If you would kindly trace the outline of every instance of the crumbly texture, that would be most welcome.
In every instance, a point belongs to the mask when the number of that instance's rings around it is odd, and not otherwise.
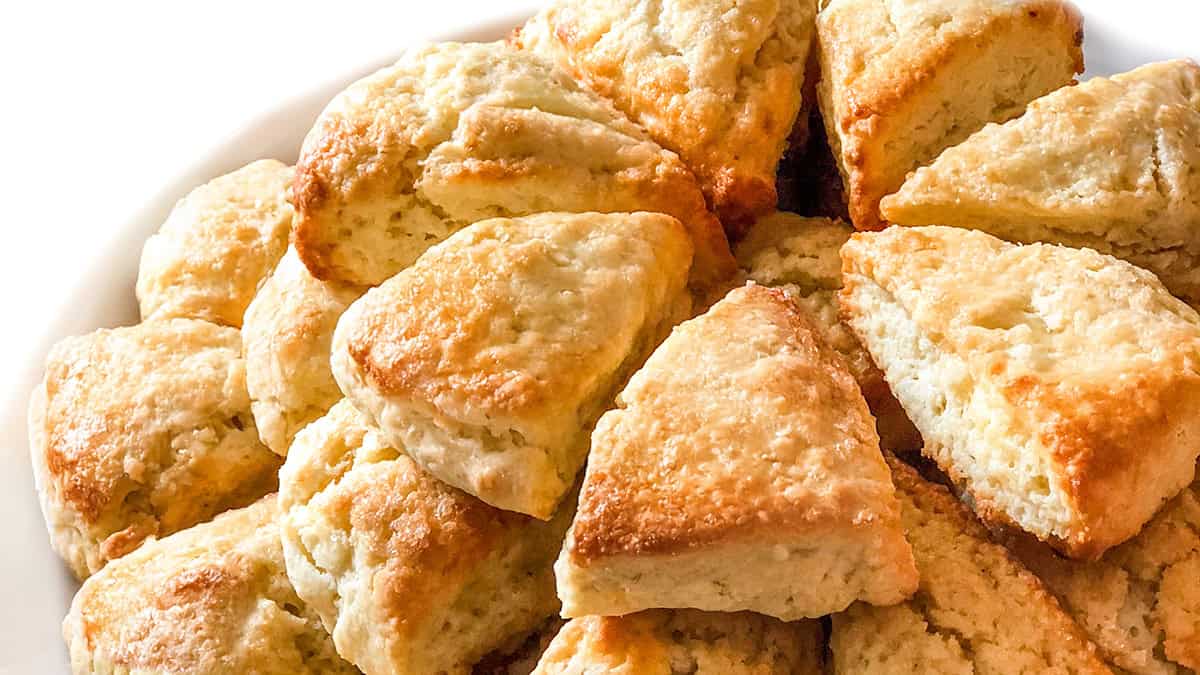
[[[776,205],[775,172],[800,109],[806,62],[813,36],[817,0],[754,0],[750,2],[720,3],[692,0],[662,3],[652,0],[558,0],[540,13],[515,35],[516,43],[554,60],[645,128],[653,139],[678,155],[696,174],[707,199],[732,237],[740,235],[757,217],[769,213]]]
[[[47,357],[45,378],[32,395],[29,411],[30,445],[36,485],[53,545],[79,579],[85,578],[112,560],[135,550],[147,537],[164,536],[208,519],[225,510],[245,505],[274,489],[279,459],[259,442],[246,389],[239,331],[192,319],[174,319],[104,330],[58,342]]]
[[[433,475],[495,506],[548,519],[585,461],[590,430],[624,382],[673,326],[691,311],[686,283],[691,250],[685,230],[674,218],[660,214],[547,214],[513,219],[493,219],[470,226],[428,252],[417,263],[357,301],[342,317],[335,334],[331,364],[343,392],[381,428],[387,437]]]
[[[259,160],[196,188],[178,202],[159,231],[144,243],[136,288],[142,319],[195,318],[237,328],[242,325],[243,315],[252,298],[286,250],[293,221],[293,209],[287,198],[294,172],[291,167],[274,160]]]
[[[364,289],[334,282],[323,282],[313,278],[293,250],[289,250],[246,311],[242,335],[246,367],[246,381],[259,438],[277,454],[285,456],[295,434],[306,425],[321,416],[342,397],[330,367],[330,355],[333,333],[339,318],[352,302],[362,295]]]
[[[1095,78],[1077,86],[1064,88],[1033,102],[1023,116],[1002,125],[989,125],[958,146],[946,150],[934,163],[915,172],[898,193],[882,200],[883,213],[890,221],[907,225],[939,224],[980,229],[1012,241],[1043,241],[1092,248],[1127,260],[1156,273],[1169,289],[1193,302],[1200,300],[1200,192],[1200,66],[1182,60],[1147,65],[1111,78]]]
[[[749,612],[727,613],[658,609],[617,617],[590,616],[571,620],[556,636],[536,668],[535,675],[678,675],[682,673],[697,675],[818,675],[822,674],[823,638],[820,623],[811,620],[789,623]]]
[[[873,607],[859,603],[832,618],[831,649],[835,674],[952,673],[987,675],[1109,673],[1093,645],[1035,577],[1000,546],[989,539],[987,531],[945,487],[925,481],[913,469],[889,457],[899,498],[905,532],[912,547],[922,581],[913,599],[893,607]]]
[[[614,615],[658,607],[694,608],[715,611],[750,610],[787,620],[822,616],[860,599],[879,604],[895,603],[910,595],[916,583],[916,569],[900,528],[898,507],[867,406],[841,358],[820,340],[810,322],[782,292],[752,285],[733,291],[703,315],[676,328],[617,398],[618,408],[605,414],[596,427],[577,515],[555,570],[564,616]]]
[[[299,599],[286,576],[277,518],[279,511],[273,494],[247,507],[222,514],[209,522],[147,544],[88,579],[76,595],[63,627],[70,654],[72,670],[76,675],[145,675],[175,673],[203,673],[211,675],[328,675],[360,672],[339,657],[318,616]]]
[[[1048,0],[829,0],[817,20],[817,41],[821,70],[818,95],[829,141],[843,178],[850,216],[857,229],[879,229],[879,200],[899,188],[908,172],[935,159],[943,149],[959,143],[989,122],[1005,121],[1021,114],[1028,102],[1072,82],[1075,74],[1083,71],[1082,18],[1070,2]]]
[[[500,44],[441,43],[409,50],[397,63],[357,82],[330,103],[304,141],[294,187],[297,217],[293,240],[302,260],[317,279],[377,285],[412,263],[427,248],[474,221],[551,211],[662,212],[678,218],[689,231],[697,251],[692,282],[703,287],[732,275],[734,264],[718,219],[708,211],[695,178],[674,153],[661,148],[609,102],[573,81],[565,71],[536,55]]]
[[[548,523],[489,506],[423,472],[406,454],[388,444],[346,400],[297,435],[280,478],[281,531],[288,576],[302,599],[320,616],[340,655],[369,673],[432,673],[465,674],[486,655],[530,633],[558,609],[551,565],[571,516],[567,508]]]
[[[1076,558],[1094,558],[1132,536],[1168,500],[1193,481],[1193,467],[1200,450],[1200,315],[1168,292],[1151,273],[1095,251],[1042,244],[1013,245],[981,232],[949,227],[892,227],[881,233],[856,233],[842,249],[845,285],[840,300],[848,321],[883,369],[894,392],[928,444],[924,452],[970,494],[980,514],[990,522],[1011,522]]]
[[[536,630],[519,641],[513,640],[513,645],[506,645],[486,656],[472,667],[471,675],[531,675],[551,642],[565,624],[565,620],[556,615],[546,620]]]

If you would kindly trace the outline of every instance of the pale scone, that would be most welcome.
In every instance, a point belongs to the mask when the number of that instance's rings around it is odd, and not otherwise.
[[[1151,273],[1095,251],[1043,244],[1013,245],[978,231],[946,227],[892,227],[880,233],[856,233],[842,249],[845,285],[839,297],[848,322],[863,341],[926,442],[925,453],[969,493],[981,515],[990,522],[1008,521],[1076,558],[1093,558],[1137,533],[1161,505],[1191,483],[1200,446],[1200,315],[1168,292]]]
[[[823,218],[809,218],[786,212],[776,212],[755,223],[734,249],[741,278],[782,290],[806,312],[823,340],[841,355],[862,391],[874,416],[882,447],[894,451],[916,451],[922,447],[919,435],[890,391],[881,373],[862,344],[840,317],[836,292],[842,287],[840,248],[854,231],[852,227],[840,221]]]
[[[835,674],[860,674],[958,673],[986,675],[1083,674],[1109,673],[1093,645],[1034,576],[1000,546],[989,539],[987,531],[945,487],[925,481],[913,469],[889,457],[901,506],[902,521],[920,572],[920,586],[911,600],[891,607],[873,607],[859,602],[832,618],[831,650]]]
[[[297,434],[280,477],[281,529],[287,572],[300,597],[320,616],[340,655],[369,673],[466,673],[484,656],[534,630],[558,608],[551,565],[571,515],[567,507],[549,523],[491,507],[423,472],[405,453],[390,446],[347,400]]]
[[[860,599],[880,605],[901,602],[916,587],[916,569],[900,526],[898,505],[866,403],[840,357],[819,338],[810,321],[781,291],[750,285],[734,290],[704,314],[677,327],[634,376],[617,400],[618,408],[605,414],[596,426],[576,518],[555,568],[563,616],[619,615],[651,608],[694,608],[713,611],[749,610],[786,620],[822,616]]]
[[[210,521],[147,544],[89,578],[76,594],[63,626],[74,675],[204,673],[208,675],[304,675],[351,674],[360,672],[335,654],[333,643],[317,615],[300,600],[286,576],[277,518],[280,511],[272,494],[249,506],[222,514]]]
[[[535,675],[590,675],[604,673],[619,675],[676,675],[682,673],[697,675],[818,675],[822,674],[823,638],[820,623],[810,620],[785,624],[773,618],[747,612],[729,613],[661,609],[614,617],[589,616],[570,620],[552,641],[534,671]]]
[[[303,261],[317,279],[377,285],[412,263],[424,250],[470,223],[489,218],[515,216],[550,211],[659,211],[677,217],[690,233],[697,251],[692,281],[703,287],[732,275],[734,264],[719,221],[708,211],[696,179],[675,154],[660,147],[605,99],[575,83],[565,71],[536,55],[500,44],[440,43],[407,51],[397,63],[357,82],[330,103],[304,141],[294,187],[297,217],[293,241]]]
[[[1025,115],[1001,125],[989,125],[958,146],[946,150],[934,163],[916,171],[897,193],[882,200],[882,210],[887,220],[904,225],[949,225],[979,229],[1013,241],[1045,241],[1100,250],[1155,272],[1171,291],[1194,303],[1200,299],[1200,141],[1200,65],[1183,60],[1151,64],[1111,78],[1097,78],[1050,94],[1030,104]]]
[[[556,0],[533,19],[513,37],[517,44],[554,60],[645,128],[653,139],[678,155],[695,173],[707,199],[731,235],[737,236],[757,218],[776,208],[775,172],[800,109],[806,62],[813,36],[817,0],[804,0],[726,3],[707,0],[655,3],[638,0]]]
[[[136,291],[143,319],[194,318],[240,328],[244,312],[257,291],[286,250],[293,221],[293,209],[287,197],[294,170],[276,160],[259,160],[196,188],[178,202],[159,231],[145,242],[140,263]]]
[[[944,148],[957,144],[989,122],[1004,121],[1020,114],[1028,102],[1072,82],[1076,73],[1083,71],[1082,18],[1069,2],[1057,0],[827,0],[817,19],[817,47],[821,69],[818,95],[829,141],[843,178],[850,216],[857,229],[877,229],[883,224],[879,215],[879,199],[899,188],[908,172],[935,159]]]
[[[247,309],[242,330],[243,350],[246,362],[246,382],[260,439],[277,454],[284,456],[296,432],[322,415],[342,397],[330,367],[330,349],[337,320],[364,289],[334,282],[322,282],[313,277],[290,248]]]
[[[433,475],[497,507],[548,519],[584,463],[591,428],[629,375],[691,307],[686,285],[691,249],[685,229],[673,218],[660,214],[545,214],[514,219],[493,219],[472,225],[430,250],[413,265],[353,304],[340,320],[334,338],[332,366],[341,389],[390,439]]]
[[[114,329],[105,329],[59,342],[47,357],[45,378],[31,397],[28,426],[35,481],[53,545],[79,578],[86,578],[111,560],[131,552],[149,537],[164,536],[208,519],[226,509],[243,506],[274,489],[280,460],[259,442],[246,389],[239,331],[194,319],[170,319]]]

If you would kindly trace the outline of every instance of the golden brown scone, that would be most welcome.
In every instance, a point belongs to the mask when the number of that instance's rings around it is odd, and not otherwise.
[[[916,569],[900,528],[897,503],[867,406],[841,358],[820,340],[807,317],[780,291],[749,285],[732,292],[705,314],[676,328],[617,397],[618,408],[605,414],[596,427],[576,518],[555,569],[563,616],[614,615],[659,607],[728,611],[749,610],[787,620],[819,616],[843,609],[857,598],[879,604],[899,603],[916,587]]]
[[[788,623],[750,612],[728,613],[660,609],[615,617],[590,616],[571,620],[555,637],[533,673],[537,675],[587,675],[605,673],[616,675],[675,675],[682,673],[697,675],[818,675],[822,674],[823,638],[820,623],[810,620]]]
[[[47,356],[45,377],[32,396],[29,409],[30,446],[36,483],[53,546],[81,580],[138,547],[148,537],[163,536],[208,519],[227,509],[243,506],[274,489],[279,459],[258,441],[246,386],[239,331],[199,320],[174,319],[104,330],[60,341]]]
[[[337,320],[353,301],[362,295],[364,289],[334,282],[322,282],[312,276],[290,248],[246,311],[242,335],[246,367],[246,379],[252,410],[260,439],[277,454],[284,456],[296,432],[322,415],[342,397],[330,367],[330,349]]]
[[[554,60],[594,90],[609,99],[667,149],[677,152],[698,178],[707,199],[732,237],[740,235],[756,218],[773,210],[776,204],[775,171],[799,112],[806,62],[813,36],[816,0],[767,0],[729,3],[697,0],[663,3],[640,0],[557,0],[535,17],[513,37],[517,44]]]
[[[962,141],[989,122],[1004,121],[1020,114],[1028,102],[1072,82],[1075,74],[1083,71],[1082,18],[1070,2],[1055,0],[827,0],[817,19],[817,46],[821,67],[818,96],[829,140],[844,181],[850,216],[857,229],[877,229],[883,225],[878,212],[879,199],[899,188],[908,172],[933,160],[943,150]]]
[[[143,319],[194,318],[240,328],[244,312],[257,291],[286,250],[294,213],[287,196],[294,170],[276,160],[259,160],[200,186],[178,202],[159,231],[145,242],[140,264],[136,290]]]
[[[585,461],[591,428],[624,382],[675,323],[689,315],[690,300],[685,286],[692,252],[686,233],[676,219],[660,214],[547,214],[514,219],[493,219],[470,226],[426,253],[411,267],[355,302],[338,323],[332,354],[333,371],[342,390],[396,444],[433,475],[497,507],[549,519]]]
[[[298,598],[286,576],[277,518],[280,511],[272,494],[247,507],[221,514],[213,520],[153,542],[111,564],[85,582],[76,595],[63,627],[75,675],[162,674],[203,673],[207,675],[302,675],[353,674],[359,671],[336,655],[333,644],[316,614]]]
[[[758,221],[735,247],[735,255],[742,277],[760,284],[782,290],[808,314],[822,339],[842,357],[861,389],[874,416],[882,447],[894,451],[915,451],[922,447],[919,434],[891,393],[883,376],[851,329],[841,320],[836,293],[842,287],[840,248],[853,232],[853,228],[843,222],[822,218],[808,218],[785,212],[776,212]]]
[[[565,625],[566,621],[557,615],[551,617],[518,644],[506,645],[486,656],[472,667],[471,675],[531,675],[537,666],[539,660],[561,628]]]
[[[923,480],[914,470],[891,456],[889,460],[900,501],[903,524],[920,572],[920,586],[911,600],[891,607],[873,607],[859,602],[843,613],[834,615],[831,648],[835,674],[957,673],[986,675],[1110,673],[1085,635],[1032,574],[989,538],[986,530],[946,488]]]
[[[692,281],[702,288],[732,275],[735,266],[719,222],[708,210],[695,178],[674,153],[663,149],[605,100],[573,81],[564,71],[538,56],[500,44],[441,43],[410,50],[395,64],[357,82],[330,103],[304,141],[294,187],[297,217],[293,240],[302,259],[316,278],[375,285],[410,265],[427,248],[467,225],[484,219],[552,211],[663,212],[678,218],[690,233],[697,252]]]
[[[288,575],[301,598],[314,609],[332,635],[338,653],[368,673],[466,673],[484,656],[535,629],[557,609],[551,565],[571,515],[566,507],[550,523],[495,509],[423,472],[405,453],[390,446],[346,400],[297,434],[280,477],[281,530]]]
[[[897,193],[882,201],[883,213],[890,221],[907,225],[941,224],[980,229],[1011,241],[1043,241],[1092,248],[1127,260],[1156,273],[1172,293],[1200,302],[1200,170],[1200,65],[1184,60],[1148,65],[1112,78],[1096,78],[1077,86],[1064,88],[1031,103],[1024,115],[1003,125],[989,125],[960,145],[946,150],[934,163],[915,172]]]
[[[1041,244],[1017,246],[978,231],[945,227],[893,227],[879,233],[856,233],[842,249],[845,284],[840,299],[847,320],[882,368],[893,391],[928,444],[924,452],[969,493],[988,522],[1009,521],[1077,558],[1093,558],[1134,535],[1162,504],[1191,482],[1200,442],[1200,315],[1170,294],[1152,274],[1096,251]]]

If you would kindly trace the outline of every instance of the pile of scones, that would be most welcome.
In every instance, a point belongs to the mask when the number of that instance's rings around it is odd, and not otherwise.
[[[340,93],[318,117],[293,166],[261,159],[191,191],[144,246],[136,289],[143,322],[66,339],[53,348],[28,413],[34,475],[53,545],[82,583],[63,626],[74,674],[381,674],[1190,673],[1200,670],[1200,480],[1200,230],[1200,66],[1181,59],[1081,82],[1083,18],[1064,0],[557,0],[501,43],[422,45]]]

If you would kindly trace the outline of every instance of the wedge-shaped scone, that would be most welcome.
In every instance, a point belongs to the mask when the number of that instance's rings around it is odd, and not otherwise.
[[[850,216],[858,230],[880,228],[879,200],[899,188],[908,172],[935,159],[942,150],[958,143],[988,123],[1005,121],[1020,114],[1028,102],[1072,82],[1075,74],[1083,70],[1082,19],[1070,2],[1051,0],[828,0],[817,19],[817,41],[821,70],[818,96],[829,140],[844,181]]]
[[[469,227],[426,253],[417,263],[354,303],[338,323],[332,354],[334,374],[343,392],[382,429],[387,437],[433,475],[497,507],[548,519],[585,460],[591,428],[624,382],[673,326],[688,315],[691,302],[685,287],[692,250],[685,231],[675,219],[661,214],[549,214],[513,219],[491,219]]]
[[[577,515],[555,570],[564,616],[617,615],[661,606],[719,611],[750,610],[787,620],[819,616],[842,609],[858,598],[882,605],[901,601],[917,584],[912,555],[900,529],[897,503],[867,406],[841,358],[821,341],[809,320],[781,291],[750,285],[733,291],[703,315],[676,328],[618,396],[618,408],[605,414],[596,427]]]
[[[831,649],[835,673],[858,674],[958,673],[986,675],[1105,673],[1110,672],[1097,655],[1097,649],[1032,574],[988,537],[988,532],[946,488],[924,480],[913,469],[889,457],[901,506],[902,521],[920,572],[920,586],[911,600],[891,607],[873,607],[859,602],[832,618]]]
[[[623,675],[674,675],[681,673],[700,675],[818,675],[822,674],[823,638],[820,623],[810,620],[784,624],[776,619],[747,612],[727,613],[661,609],[614,617],[591,616],[570,620],[552,641],[535,670],[535,675],[586,675],[604,673]]]
[[[337,320],[353,301],[362,295],[363,288],[332,282],[322,282],[313,277],[290,248],[247,310],[242,331],[243,347],[246,363],[246,382],[260,439],[277,454],[286,456],[288,447],[297,431],[322,415],[342,397],[330,367],[330,349]]]
[[[197,188],[177,203],[160,230],[146,241],[141,258],[136,290],[143,319],[195,318],[240,328],[246,307],[286,250],[293,221],[293,209],[287,198],[293,176],[292,168],[274,160],[259,160]]]
[[[113,560],[137,548],[148,537],[163,536],[208,519],[229,508],[243,506],[274,489],[280,460],[259,442],[245,385],[245,369],[238,330],[198,320],[172,319],[113,329],[105,329],[59,342],[47,357],[45,378],[32,395],[28,423],[34,476],[53,546],[79,578],[85,578]]]
[[[350,674],[360,672],[337,656],[333,643],[317,615],[298,598],[286,575],[277,519],[279,510],[272,494],[255,503],[146,545],[88,579],[76,595],[63,627],[70,654],[72,671],[77,675],[126,673],[153,674],[204,673],[214,675],[302,675]]]
[[[933,164],[918,170],[897,193],[882,201],[883,214],[890,221],[907,225],[939,224],[981,229],[1011,241],[1045,241],[1092,248],[1127,260],[1156,273],[1169,289],[1191,301],[1200,301],[1200,119],[1200,66],[1188,60],[1151,64],[1111,78],[1099,78],[1049,94],[1031,104],[1024,115],[1002,125],[989,125],[960,145],[946,150]]]
[[[294,242],[302,259],[317,279],[377,285],[409,265],[427,248],[468,224],[488,218],[554,211],[653,211],[674,215],[686,226],[694,241],[697,257],[692,280],[701,287],[731,275],[735,267],[719,222],[708,210],[694,176],[672,152],[663,149],[607,101],[573,81],[562,69],[535,55],[500,44],[443,43],[410,50],[395,64],[355,83],[330,103],[304,141],[294,187],[297,215]]]
[[[495,509],[423,472],[407,455],[389,445],[346,400],[297,434],[281,474],[282,537],[288,575],[301,598],[314,609],[332,635],[338,653],[368,673],[469,673],[472,665],[492,651],[534,630],[557,609],[551,565],[570,518],[569,507],[549,522]]]
[[[845,285],[840,298],[848,321],[883,370],[892,389],[928,444],[924,452],[970,494],[981,515],[990,522],[1010,522],[1077,558],[1093,558],[1137,533],[1160,506],[1191,482],[1200,445],[1200,317],[1146,271],[1095,251],[1040,244],[1016,246],[981,232],[945,227],[892,228],[883,232],[855,234],[842,249]]]
[[[729,2],[690,0],[682,2],[646,3],[641,0],[558,0],[542,11],[515,35],[515,43],[555,60],[591,88],[610,99],[664,147],[677,153],[697,176],[709,202],[733,236],[776,206],[775,171],[801,106],[801,91],[814,28],[816,0]]]

